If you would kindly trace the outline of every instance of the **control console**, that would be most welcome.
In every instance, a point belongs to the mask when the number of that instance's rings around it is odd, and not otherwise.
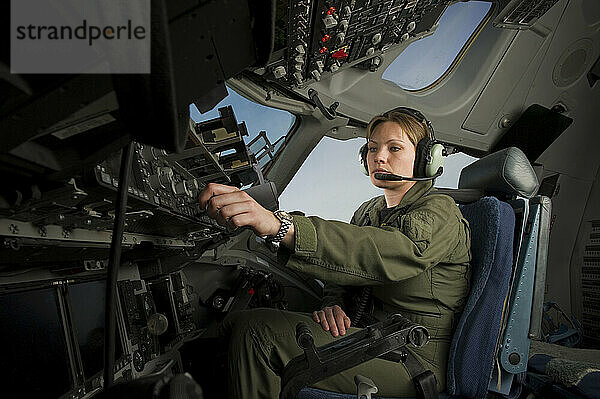
[[[198,123],[190,120],[189,139],[185,149],[179,153],[170,153],[145,144],[135,143],[131,169],[128,203],[125,218],[125,245],[148,241],[161,245],[161,241],[139,235],[165,237],[163,244],[167,245],[177,239],[200,241],[208,241],[218,238],[225,230],[201,210],[197,199],[200,190],[211,182],[240,186],[251,184],[262,180],[261,171],[254,155],[245,144],[244,137],[248,135],[245,124],[237,122],[232,107],[219,108],[220,117]],[[63,185],[34,193],[31,199],[11,208],[0,209],[0,219],[14,227],[13,240],[19,240],[13,246],[24,245],[26,240],[43,240],[49,242],[58,238],[62,240],[92,240],[97,243],[110,244],[110,236],[96,233],[111,230],[114,222],[115,199],[119,185],[121,154],[116,152],[97,165],[86,168]],[[63,229],[55,235],[56,228]],[[92,236],[85,231],[95,232]],[[130,237],[131,233],[139,236]],[[32,234],[25,235],[26,230]]]

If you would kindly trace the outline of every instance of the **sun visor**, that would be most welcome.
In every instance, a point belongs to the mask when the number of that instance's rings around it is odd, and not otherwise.
[[[481,189],[487,194],[492,194],[513,197],[514,195],[530,198],[534,196],[538,190],[539,184],[536,174],[526,156],[518,147],[510,147],[491,154],[469,165],[462,170],[459,182],[458,189]]]
[[[493,152],[513,146],[517,147],[523,150],[530,162],[534,163],[543,152],[571,125],[573,119],[553,109],[549,109],[538,104],[532,104],[523,113],[519,118],[492,148]]]

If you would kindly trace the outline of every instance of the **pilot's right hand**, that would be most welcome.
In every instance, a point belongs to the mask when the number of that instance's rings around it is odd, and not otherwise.
[[[235,229],[246,226],[252,228],[257,235],[262,236],[273,236],[278,233],[281,223],[272,212],[264,208],[253,198],[245,192],[235,187],[213,183],[209,183],[199,194],[198,199],[201,208],[205,209],[208,216],[215,220],[222,226],[227,227],[231,227]]]
[[[348,328],[350,328],[351,322],[350,318],[346,314],[338,304],[333,306],[327,306],[321,310],[313,312],[313,317],[314,321],[320,324],[325,331],[330,331],[333,337],[338,337],[338,335],[345,335]]]

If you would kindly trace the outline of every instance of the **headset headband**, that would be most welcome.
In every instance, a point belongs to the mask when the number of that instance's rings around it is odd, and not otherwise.
[[[427,127],[429,131],[431,140],[435,142],[435,135],[433,127],[430,121],[419,111],[415,109],[401,106],[393,109],[383,114],[383,116],[388,117],[392,113],[396,112],[403,113],[412,117],[420,123],[424,123]]]

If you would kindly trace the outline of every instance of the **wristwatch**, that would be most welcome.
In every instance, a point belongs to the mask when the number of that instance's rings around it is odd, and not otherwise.
[[[293,219],[291,215],[286,212],[282,210],[278,210],[274,212],[274,215],[281,223],[279,230],[275,235],[266,237],[265,240],[269,247],[276,250],[283,239],[287,233],[289,229],[292,224]]]

